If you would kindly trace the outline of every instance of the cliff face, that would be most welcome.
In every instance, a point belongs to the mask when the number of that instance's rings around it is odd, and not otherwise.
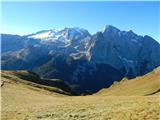
[[[77,28],[67,28],[60,30],[48,30],[42,31],[32,34],[25,36],[6,35],[2,35],[2,70],[32,70],[40,75],[45,78],[55,78],[64,80],[67,83],[78,86],[78,91],[87,91],[93,93],[104,87],[109,87],[113,82],[117,80],[121,80],[123,77],[132,78],[143,75],[151,71],[156,67],[160,66],[160,44],[152,38],[148,36],[140,36],[131,31],[122,31],[112,26],[105,26],[104,30],[97,33],[93,35],[89,34],[88,30]]]
[[[88,49],[89,52],[90,60],[95,62],[100,63],[108,64],[119,70],[126,76],[130,78],[140,75],[146,74],[148,72],[160,65],[159,58],[160,60],[160,47],[159,43],[152,39],[151,37],[147,36],[142,37],[137,35],[131,31],[127,32],[125,32],[121,31],[116,28],[111,26],[107,26],[103,32],[100,32],[93,36],[91,41],[90,46]]]

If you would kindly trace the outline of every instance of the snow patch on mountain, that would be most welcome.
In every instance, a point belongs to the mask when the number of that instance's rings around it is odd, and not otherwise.
[[[46,30],[40,31],[36,33],[21,37],[19,36],[9,36],[5,35],[2,40],[2,51],[6,53],[2,53],[2,59],[4,64],[2,68],[10,68],[15,65],[15,68],[18,69],[17,66],[21,65],[27,67],[32,63],[32,67],[29,68],[35,67],[34,64],[39,63],[36,67],[39,65],[44,64],[50,60],[56,58],[56,56],[61,56],[72,57],[75,61],[83,60],[89,63],[86,64],[94,63],[91,67],[98,65],[107,65],[117,70],[122,72],[122,74],[126,76],[131,75],[132,77],[144,74],[156,67],[160,65],[160,45],[155,40],[148,36],[140,36],[136,34],[132,31],[122,31],[110,25],[109,26],[105,26],[103,30],[91,36],[88,31],[84,29],[78,28],[66,28],[59,30],[51,29],[53,30]],[[73,76],[73,80],[78,80],[78,75],[83,74],[85,70],[80,67],[75,66],[77,67],[76,71]],[[13,63],[11,65],[8,63]],[[90,71],[94,70],[92,68]],[[5,66],[7,63],[7,67]],[[85,65],[82,67],[86,67]]]
[[[45,43],[45,45],[50,44],[55,44],[55,43],[59,46],[67,48],[69,47],[73,47],[75,49],[80,49],[84,50],[85,48],[85,44],[86,46],[87,41],[89,41],[91,37],[90,33],[86,30],[81,28],[76,27],[74,28],[65,28],[60,30],[56,30],[56,29],[40,31],[34,34],[29,35],[26,37],[30,38],[37,39],[41,40],[41,42],[44,46]]]

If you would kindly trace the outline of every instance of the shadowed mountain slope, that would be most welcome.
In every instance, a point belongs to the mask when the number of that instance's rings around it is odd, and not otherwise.
[[[103,88],[107,88],[112,85],[114,81],[119,81],[125,77],[130,79],[147,74],[160,65],[160,44],[155,40],[151,37],[146,35],[144,36],[139,35],[130,30],[131,31],[123,31],[111,25],[107,25],[104,29],[100,31],[93,35],[90,34],[87,30],[79,28],[65,28],[61,30],[54,30],[56,29],[39,31],[39,32],[25,36],[12,35],[2,34],[2,53],[1,58],[2,64],[1,66],[2,70],[26,70],[33,71],[38,74],[42,77],[48,79],[58,79],[62,80],[70,85],[75,86],[79,94],[83,93],[87,93],[91,94],[96,92]]]
[[[120,96],[137,95],[151,95],[156,94],[154,95],[159,95],[160,91],[160,67],[157,68],[151,72],[143,76],[139,77],[137,77],[134,79],[129,80],[125,78],[119,82],[113,82],[115,83],[108,88],[100,90],[96,95],[107,95]]]
[[[5,83],[12,83],[10,84],[14,83],[18,85],[27,85],[38,88],[46,90],[52,92],[68,95],[70,95],[74,94],[71,90],[69,86],[63,81],[58,79],[43,79],[39,77],[40,76],[34,73],[35,72],[26,71],[20,70],[22,71],[1,71],[1,86],[2,88]]]

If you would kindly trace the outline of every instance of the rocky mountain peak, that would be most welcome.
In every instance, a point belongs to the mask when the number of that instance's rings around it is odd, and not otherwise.
[[[152,70],[158,66],[160,66],[160,44],[152,38],[148,36],[140,36],[136,34],[132,31],[121,31],[117,28],[110,25],[106,25],[103,31],[98,32],[94,35],[90,35],[88,31],[84,29],[80,28],[66,28],[59,30],[54,29],[41,31],[31,35],[20,37],[22,36],[4,35],[2,37],[2,69],[9,70],[21,70],[19,69],[33,70],[37,73],[44,77],[49,78],[58,78],[70,83],[79,85],[83,88],[89,89],[93,92],[95,90],[101,89],[103,87],[111,85],[115,80],[119,80],[123,77],[131,78],[145,74]]]
[[[105,26],[102,31],[103,34],[108,33],[115,33],[121,31],[119,29],[111,25],[105,25]]]

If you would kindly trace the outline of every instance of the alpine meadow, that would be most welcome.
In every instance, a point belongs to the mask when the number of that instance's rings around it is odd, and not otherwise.
[[[2,32],[0,33],[1,39],[1,119],[4,120],[160,120],[160,60],[159,17],[160,2],[156,1],[100,1],[102,2],[94,1],[36,1],[1,1],[2,11]]]

